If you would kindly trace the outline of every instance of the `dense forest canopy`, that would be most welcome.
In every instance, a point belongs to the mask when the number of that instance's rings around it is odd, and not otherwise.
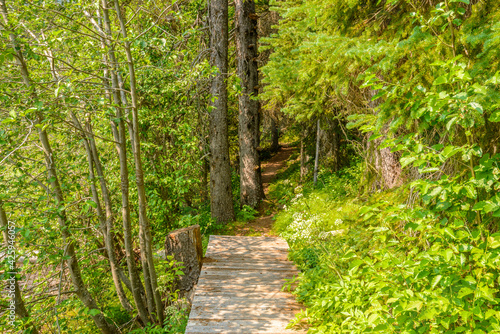
[[[231,234],[242,222],[264,213],[263,203],[278,212],[274,231],[289,242],[292,258],[303,271],[295,295],[306,307],[294,323],[306,322],[310,333],[500,333],[500,3],[496,0],[240,0],[119,1],[36,1],[0,0],[0,217],[2,241],[0,276],[5,292],[1,297],[1,332],[21,330],[27,333],[183,333],[188,312],[174,286],[183,264],[161,254],[168,232],[197,224],[201,227],[205,247],[210,234]],[[260,163],[278,151],[280,142],[301,150],[264,195]],[[9,319],[11,300],[15,301],[15,316]]]

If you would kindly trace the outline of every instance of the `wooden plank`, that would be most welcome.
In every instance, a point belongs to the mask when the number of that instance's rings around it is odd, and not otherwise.
[[[257,263],[262,261],[263,263],[268,262],[285,262],[290,263],[287,254],[251,254],[247,256],[242,256],[235,254],[229,254],[220,254],[214,255],[210,257],[206,255],[203,261],[204,264],[212,262],[231,261],[240,262]]]
[[[220,284],[228,284],[251,285],[255,285],[268,284],[279,285],[281,286],[287,283],[282,278],[270,277],[252,278],[254,277],[243,278],[223,276],[213,275],[214,276],[200,278],[198,283],[199,285],[208,284],[212,282]]]
[[[243,289],[240,285],[237,289],[223,289],[225,288],[217,289],[209,289],[205,288],[196,290],[196,296],[229,296],[241,298],[244,297],[255,298],[259,298],[263,296],[267,298],[272,298],[276,297],[280,298],[289,297],[291,293],[287,292],[277,291],[275,287],[270,288],[266,291],[262,291],[261,289],[257,289],[248,291],[247,289]],[[265,285],[261,287],[266,287]]]
[[[205,257],[215,257],[221,255],[227,254],[229,253],[233,255],[237,255],[243,257],[250,256],[273,255],[277,257],[287,256],[289,251],[285,250],[266,251],[265,250],[261,251],[254,250],[250,248],[246,249],[220,249],[220,248],[215,251],[211,251],[207,250]]]
[[[232,237],[210,236],[208,249],[219,248],[219,247],[226,248],[247,248],[251,247],[255,249],[264,249],[268,248],[271,249],[275,248],[284,249],[289,249],[288,244],[283,240],[277,238],[267,237]]]
[[[286,241],[280,238],[272,237],[266,237],[236,236],[211,235],[208,240],[212,243],[220,242],[233,243],[240,243],[259,244],[266,243],[273,244],[277,244],[288,245]]]
[[[237,320],[235,319],[244,320],[242,319],[249,320],[270,319],[281,320],[287,322],[294,318],[296,314],[300,312],[300,308],[290,307],[265,307],[257,308],[245,307],[236,309],[232,308],[215,308],[197,307],[192,309],[189,318],[192,319],[202,319]]]
[[[264,275],[272,276],[277,275],[284,278],[292,278],[298,275],[299,271],[295,269],[291,268],[268,268],[270,269],[262,268],[251,269],[245,268],[224,268],[218,267],[216,268],[210,268],[206,270],[203,269],[200,274],[201,276],[208,275],[224,275],[245,277],[247,276],[256,277],[260,277]]]
[[[216,319],[212,320],[202,319],[193,319],[189,321],[185,334],[204,333],[237,333],[254,334],[267,333],[282,334],[294,333],[296,334],[301,333],[305,333],[305,331],[298,331],[291,329],[285,329],[282,320],[263,319],[261,320],[240,320],[236,319],[230,320],[220,320]]]
[[[248,248],[249,247],[255,248],[257,249],[266,247],[275,248],[288,249],[289,247],[286,242],[280,243],[273,242],[257,241],[252,241],[250,237],[249,239],[239,241],[225,240],[210,240],[210,248],[224,247],[231,248],[244,247]]]
[[[248,307],[252,307],[257,309],[260,308],[278,307],[285,308],[293,308],[300,309],[295,300],[281,300],[262,302],[256,302],[252,303],[245,300],[229,300],[220,302],[215,300],[197,303],[195,298],[193,303],[193,307],[209,307],[215,310],[217,308],[223,307],[224,308],[231,308],[236,309]],[[284,324],[285,327],[288,324]]]
[[[298,276],[300,272],[293,268],[274,268],[270,269],[262,268],[250,269],[242,267],[238,268],[225,268],[216,267],[204,270],[200,273],[200,277],[207,275],[226,275],[230,276],[251,277],[256,277],[271,276],[280,277],[284,279],[291,279]]]
[[[230,268],[240,268],[254,270],[265,269],[272,269],[277,268],[282,269],[286,269],[298,271],[297,267],[293,263],[289,262],[274,263],[270,262],[258,262],[252,263],[231,261],[217,262],[204,263],[203,268],[204,270],[208,270],[212,268],[219,268],[223,269]]]
[[[196,289],[196,294],[201,293],[201,294],[206,293],[212,292],[221,293],[232,293],[236,292],[247,293],[261,293],[259,294],[276,293],[281,292],[282,288],[285,283],[273,284],[260,284],[248,285],[244,286],[237,284],[225,284],[212,283],[201,286],[199,285]]]
[[[227,296],[215,295],[210,295],[206,296],[200,295],[196,295],[194,300],[194,304],[203,304],[218,303],[222,304],[231,301],[235,303],[241,303],[246,302],[250,305],[271,304],[275,301],[279,304],[292,302],[296,305],[294,296],[292,294],[288,294],[288,296],[271,296],[263,295],[259,297],[251,296],[238,297],[231,295]]]
[[[221,245],[215,247],[207,248],[206,254],[217,253],[222,253],[232,251],[237,251],[242,252],[244,251],[256,253],[261,253],[262,255],[277,254],[286,254],[290,250],[284,247],[266,246],[267,245],[257,247],[249,245],[245,246],[246,245],[236,246],[232,247],[227,245]],[[227,254],[235,254],[233,253],[224,253]]]

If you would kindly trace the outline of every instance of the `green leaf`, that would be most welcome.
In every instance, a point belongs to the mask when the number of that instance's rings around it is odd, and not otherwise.
[[[406,307],[406,310],[410,310],[417,309],[415,310],[419,311],[423,305],[423,302],[419,300],[413,300],[408,303]]]
[[[487,84],[492,84],[496,85],[500,84],[500,71],[498,71],[493,77],[486,81]]]
[[[475,83],[472,87],[474,88],[474,92],[480,94],[487,95],[488,91],[487,92],[487,87],[479,84],[477,83]]]
[[[469,106],[473,108],[475,110],[482,114],[483,112],[483,108],[479,103],[475,102],[471,102],[470,104],[469,102]]]
[[[386,332],[387,328],[388,330],[388,325],[384,323],[385,324],[380,324],[376,326],[373,330],[376,331],[382,331]]]
[[[456,239],[456,237],[453,232],[450,228],[444,228],[443,231],[445,235],[447,235],[453,239]]]
[[[447,261],[445,262],[449,262],[451,259],[453,255],[453,250],[449,249],[447,249],[445,250],[443,255],[445,260]]]
[[[495,111],[497,112],[493,112],[489,118],[489,121],[492,122],[500,122],[500,111]]]
[[[89,312],[89,313],[91,316],[95,316],[101,313],[101,311],[97,309],[91,309]]]
[[[434,277],[431,283],[431,289],[434,289],[441,280],[442,279],[442,275],[438,275]]]
[[[498,317],[499,314],[500,316],[500,312],[496,310],[492,309],[489,309],[485,314],[485,318],[486,320],[494,316]]]
[[[471,184],[467,184],[463,186],[466,191],[467,195],[468,198],[475,199],[477,195],[477,193],[475,187]]]
[[[375,96],[373,96],[371,100],[374,101],[387,94],[388,93],[384,90],[381,90],[383,91],[379,91]]]
[[[417,159],[417,157],[415,156],[405,156],[407,157],[402,157],[400,160],[401,167],[404,168],[411,163]]]
[[[462,298],[468,295],[473,293],[475,291],[467,287],[463,287],[463,289],[462,287],[458,293],[457,297],[460,298]]]
[[[495,236],[493,235],[488,237],[488,247],[492,249],[496,249],[496,248],[500,247],[500,236]]]
[[[499,207],[498,204],[490,201],[482,201],[477,203],[476,203],[473,208],[473,210],[478,211],[483,211],[484,213],[488,213],[492,212],[497,211]]]
[[[433,85],[440,85],[445,84],[449,82],[448,77],[445,75],[438,77],[433,83]]]

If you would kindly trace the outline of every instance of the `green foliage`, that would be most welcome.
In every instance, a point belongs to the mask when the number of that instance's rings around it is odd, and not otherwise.
[[[258,212],[253,208],[249,206],[245,205],[240,209],[242,210],[237,211],[236,216],[237,220],[243,222],[245,222],[254,219]]]
[[[189,315],[188,304],[185,300],[180,300],[178,296],[178,290],[174,290],[175,285],[179,277],[185,274],[181,271],[184,267],[181,262],[177,262],[172,256],[168,256],[166,261],[159,260],[155,265],[158,270],[158,289],[162,296],[163,302],[167,304],[165,311],[165,318],[163,326],[153,324],[149,324],[144,328],[134,330],[130,332],[138,334],[142,333],[153,334],[177,334],[184,333],[188,318]]]
[[[329,196],[329,186],[303,196],[299,195],[293,199],[285,212],[279,214],[275,227],[289,243],[292,249],[291,257],[303,270],[295,295],[306,304],[307,310],[297,318],[307,318],[311,326],[310,333],[365,332],[398,333],[495,333],[500,331],[500,309],[496,295],[500,291],[498,266],[500,262],[500,234],[488,232],[467,223],[456,214],[452,214],[449,219],[438,219],[436,213],[422,207],[410,207],[401,202],[403,193],[379,193],[363,204],[350,193],[351,197]],[[337,178],[338,186],[353,180],[349,177]]]
[[[498,21],[500,9],[496,1],[448,1],[440,2],[331,0],[274,2],[283,19],[278,33],[265,41],[276,51],[265,69],[268,97],[276,96],[285,106],[285,111],[297,119],[311,118],[316,113],[328,113],[327,105],[349,117],[349,127],[365,134],[366,141],[390,151],[400,158],[403,186],[397,191],[374,193],[362,200],[356,191],[366,166],[346,177],[318,183],[318,190],[306,185],[301,189],[279,183],[274,188],[287,204],[287,210],[277,217],[276,228],[289,242],[293,250],[291,256],[304,269],[296,294],[308,307],[301,317],[309,319],[312,333],[500,333],[499,227],[500,207],[498,192],[500,185],[500,158],[496,147],[499,117],[498,46]],[[364,151],[368,163],[372,153]]]
[[[166,261],[160,261],[156,265],[159,273],[158,278],[158,289],[160,292],[165,303],[168,305],[165,310],[165,320],[163,326],[150,326],[138,331],[134,331],[133,333],[145,333],[154,334],[158,333],[173,334],[184,333],[189,314],[188,303],[184,300],[180,300],[178,296],[178,290],[174,290],[175,285],[179,277],[184,275],[182,262],[177,262],[171,254]]]

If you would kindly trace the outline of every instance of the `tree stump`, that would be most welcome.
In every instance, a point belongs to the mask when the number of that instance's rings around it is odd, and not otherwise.
[[[201,270],[203,255],[201,238],[200,225],[194,225],[189,227],[173,231],[167,235],[165,245],[165,257],[169,255],[173,255],[175,260],[182,262],[184,267],[182,270],[184,273],[177,282],[175,288],[180,290],[180,295],[183,296],[189,292],[197,282]]]

